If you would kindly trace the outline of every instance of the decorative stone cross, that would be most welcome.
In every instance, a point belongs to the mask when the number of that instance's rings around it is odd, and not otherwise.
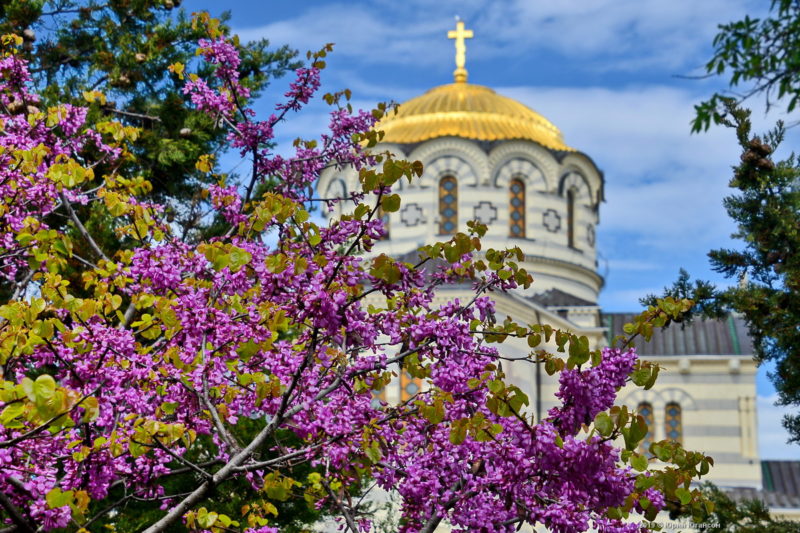
[[[412,227],[424,221],[423,209],[418,205],[414,203],[410,203],[405,205],[401,211],[401,220],[405,226]]]
[[[549,232],[553,232],[554,233],[559,231],[561,226],[561,218],[557,212],[552,209],[548,209],[543,216],[543,224]]]
[[[474,218],[480,221],[481,223],[489,225],[497,219],[497,208],[487,201],[481,201],[474,209]]]
[[[466,50],[465,39],[474,38],[473,30],[465,30],[464,26],[464,22],[457,18],[457,25],[456,30],[448,31],[448,39],[455,39],[456,57],[455,56],[456,67],[454,74],[454,80],[458,83],[465,83],[467,80],[467,71],[465,68],[465,58]]]

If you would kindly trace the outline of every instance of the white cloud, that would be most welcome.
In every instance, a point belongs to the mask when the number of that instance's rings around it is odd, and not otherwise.
[[[350,57],[357,57],[366,64],[383,63],[418,64],[445,64],[451,54],[449,46],[434,46],[442,43],[442,32],[446,29],[450,19],[438,20],[426,17],[411,23],[407,20],[400,23],[386,11],[371,9],[351,3],[337,3],[311,8],[290,19],[250,28],[233,28],[243,41],[266,38],[275,43],[286,43],[301,50],[315,50],[327,43],[335,43],[335,54]]]
[[[800,447],[796,444],[787,444],[788,435],[781,423],[783,415],[797,410],[773,405],[777,399],[777,394],[770,396],[757,396],[758,430],[760,457],[764,459],[796,460],[800,454]]]
[[[342,2],[310,7],[291,18],[256,27],[234,28],[244,40],[266,37],[275,43],[288,43],[300,49],[315,49],[328,42],[336,43],[338,53],[359,59],[365,63],[439,65],[451,61],[452,47],[443,40],[443,32],[451,28],[454,15],[460,15],[481,40],[469,46],[468,56],[478,60],[492,60],[503,56],[508,64],[511,58],[529,56],[532,49],[541,54],[553,52],[569,57],[594,60],[587,65],[594,70],[631,70],[656,65],[670,69],[681,68],[693,69],[702,65],[708,54],[707,48],[716,32],[717,23],[740,18],[744,13],[757,14],[765,9],[763,4],[750,0],[672,0],[564,0],[546,3],[523,0],[422,0],[398,2],[384,0],[365,5],[357,2]]]
[[[636,182],[662,176],[664,167],[677,165],[703,170],[719,169],[719,161],[731,162],[736,153],[733,134],[717,128],[703,135],[690,135],[690,122],[693,116],[693,105],[701,99],[691,90],[655,85],[616,88],[598,87],[557,87],[547,88],[525,87],[497,88],[498,92],[521,101],[535,110],[540,111],[561,129],[567,143],[590,155],[602,169],[614,168],[614,179]]]
[[[721,205],[721,198],[726,194],[731,164],[736,161],[737,151],[732,132],[716,129],[704,135],[690,135],[689,128],[695,94],[685,90],[656,86],[620,88],[505,88],[498,91],[537,109],[547,109],[546,116],[562,129],[567,143],[590,155],[605,173],[607,203],[602,207],[600,232],[621,232],[630,236],[633,244],[661,250],[696,248],[702,251],[727,238],[733,228]]]
[[[763,9],[763,5],[748,0],[675,0],[668,2],[661,0],[569,0],[546,3],[517,0],[503,4],[507,9],[486,9],[485,27],[508,47],[518,44],[520,35],[529,43],[547,49],[552,49],[569,56],[613,58],[613,63],[602,62],[603,68],[629,69],[651,64],[674,68],[693,60],[711,41],[716,32],[717,23],[739,18],[746,12],[757,13]],[[621,63],[620,56],[625,58]]]

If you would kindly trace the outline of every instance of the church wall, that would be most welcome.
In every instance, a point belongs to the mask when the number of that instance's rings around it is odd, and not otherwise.
[[[751,358],[740,356],[648,356],[649,360],[660,363],[662,370],[654,388],[646,392],[631,386],[620,392],[620,398],[629,408],[634,409],[644,402],[652,404],[655,417],[655,440],[665,439],[665,406],[671,402],[679,403],[682,410],[682,439],[685,449],[705,452],[716,460],[708,479],[722,486],[745,486],[761,488],[761,469],[758,457],[757,426],[755,407],[755,364]]]

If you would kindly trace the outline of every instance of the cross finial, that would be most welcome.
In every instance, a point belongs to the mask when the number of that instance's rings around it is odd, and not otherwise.
[[[455,39],[456,57],[455,56],[456,68],[454,72],[454,79],[456,83],[463,83],[467,81],[467,71],[465,68],[465,58],[466,50],[465,39],[473,38],[474,35],[472,30],[465,30],[463,21],[456,17],[456,30],[452,30],[448,32],[448,39]]]

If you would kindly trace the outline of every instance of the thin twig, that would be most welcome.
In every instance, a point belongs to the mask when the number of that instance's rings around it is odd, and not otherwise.
[[[351,514],[339,498],[335,494],[326,480],[321,478],[321,483],[334,503],[344,516],[348,528],[354,533],[359,533],[359,530]]]

